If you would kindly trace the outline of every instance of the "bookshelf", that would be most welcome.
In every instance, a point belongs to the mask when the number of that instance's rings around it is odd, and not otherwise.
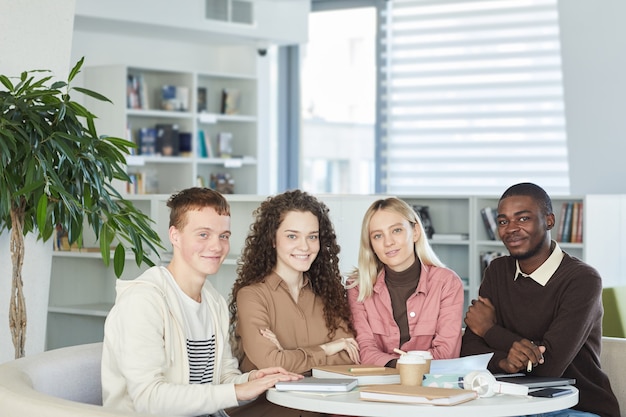
[[[97,127],[100,133],[129,139],[139,146],[137,153],[127,159],[127,172],[141,179],[143,185],[138,192],[150,194],[169,194],[193,184],[209,186],[211,176],[224,176],[231,179],[233,192],[237,194],[256,194],[260,189],[258,184],[266,184],[266,174],[259,172],[257,165],[259,133],[257,119],[257,79],[254,75],[172,71],[163,69],[111,65],[89,67],[84,70],[84,86],[103,94],[113,101],[113,105],[88,99],[87,107],[99,116]],[[173,155],[160,151],[158,136],[156,140],[155,152],[142,153],[142,129],[154,129],[163,125],[175,126],[179,134],[184,133],[189,143],[182,149],[177,141]],[[222,94],[224,90],[237,91],[238,95],[237,105],[234,113],[222,115]],[[173,86],[184,92],[182,100],[176,102],[175,109],[163,103],[163,86]],[[217,138],[223,133],[232,134],[232,154],[227,158],[218,157]],[[118,188],[125,195],[129,193],[125,184]],[[177,140],[183,136],[174,134]],[[206,150],[209,143],[211,154]]]

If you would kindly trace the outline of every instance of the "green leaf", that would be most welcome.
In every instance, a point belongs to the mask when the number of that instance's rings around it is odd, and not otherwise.
[[[6,87],[8,91],[13,91],[14,89],[14,87],[9,78],[3,75],[0,75],[0,82]]]
[[[112,101],[105,96],[101,94],[91,90],[84,88],[78,87],[74,87],[73,89],[86,95],[101,101],[110,102],[108,103],[113,103]]]
[[[124,269],[125,263],[125,251],[124,247],[120,244],[118,244],[115,250],[114,257],[114,269],[115,275],[119,278],[122,274]]]
[[[103,260],[105,266],[109,266],[110,262],[110,245],[108,242],[108,228],[105,226],[101,229],[99,238],[100,242],[100,248]]]
[[[50,88],[56,90],[58,90],[66,86],[67,84],[63,81],[57,81],[53,83]]]
[[[46,194],[42,194],[38,201],[37,208],[37,225],[39,230],[43,232],[46,228],[47,218],[47,206],[48,200]]]
[[[84,62],[84,57],[81,57],[79,60],[72,69],[68,77],[68,81],[71,82],[80,71]]]

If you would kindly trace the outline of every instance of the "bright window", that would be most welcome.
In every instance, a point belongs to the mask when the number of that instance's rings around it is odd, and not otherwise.
[[[553,194],[568,194],[569,178],[563,97],[558,17],[556,0],[438,1],[392,0],[383,22],[384,39],[382,92],[382,145],[380,189],[392,194],[499,194],[511,184],[523,181],[537,182]]]
[[[376,10],[372,7],[324,11],[311,13],[309,21],[309,42],[301,47],[301,143],[300,175],[303,189],[313,193],[342,193],[365,194],[374,192],[374,167],[376,92],[376,53],[375,48],[376,22]]]

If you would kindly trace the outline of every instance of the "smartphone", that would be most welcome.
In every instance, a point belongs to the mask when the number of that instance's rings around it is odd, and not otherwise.
[[[560,396],[568,394],[572,392],[572,389],[562,388],[546,388],[535,391],[529,392],[530,396],[538,397],[551,398]]]

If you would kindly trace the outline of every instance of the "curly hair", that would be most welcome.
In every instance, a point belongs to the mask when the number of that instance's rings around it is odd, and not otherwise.
[[[300,190],[291,190],[266,199],[254,212],[255,220],[246,239],[244,248],[237,265],[237,278],[233,286],[230,298],[230,334],[234,353],[240,360],[242,356],[240,337],[236,334],[237,314],[237,294],[241,288],[263,281],[274,269],[277,262],[277,252],[275,246],[277,230],[287,214],[294,211],[312,213],[317,217],[319,224],[320,251],[306,274],[311,284],[312,290],[324,304],[324,315],[329,337],[332,339],[338,328],[348,326],[345,330],[354,333],[350,311],[341,277],[338,254],[340,250],[332,222],[329,217],[329,210],[325,204],[309,194]]]

